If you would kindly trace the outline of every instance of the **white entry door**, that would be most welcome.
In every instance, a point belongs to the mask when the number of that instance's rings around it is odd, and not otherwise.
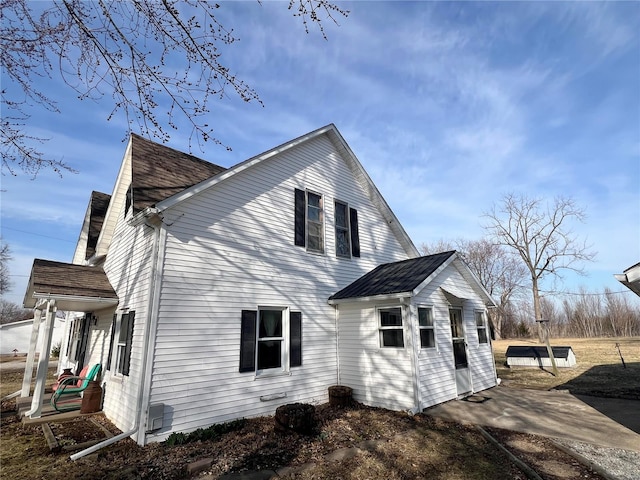
[[[450,321],[452,336],[457,395],[460,396],[471,392],[471,378],[468,364],[466,347],[467,345],[463,325],[462,309],[456,308],[449,309],[450,317]]]

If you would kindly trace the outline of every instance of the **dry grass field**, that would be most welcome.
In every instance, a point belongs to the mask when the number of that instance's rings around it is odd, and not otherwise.
[[[498,375],[508,387],[543,389],[566,389],[576,394],[635,399],[640,399],[640,336],[631,338],[573,338],[551,339],[551,346],[571,346],[576,357],[577,366],[569,368],[560,368],[558,377],[553,376],[550,370],[533,367],[507,367],[505,353],[509,345],[539,345],[537,340],[501,340],[492,342]],[[618,344],[626,365],[624,369],[616,344]]]

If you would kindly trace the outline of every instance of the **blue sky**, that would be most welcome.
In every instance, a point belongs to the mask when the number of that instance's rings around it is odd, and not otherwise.
[[[191,153],[226,167],[329,123],[335,123],[416,244],[454,238],[478,239],[483,235],[481,215],[508,191],[551,199],[558,195],[571,196],[588,211],[585,224],[571,225],[577,234],[588,239],[598,253],[585,278],[568,275],[564,287],[575,292],[583,285],[590,290],[625,290],[612,276],[640,261],[640,3],[634,2],[478,2],[338,2],[352,13],[337,26],[325,21],[327,41],[314,29],[307,35],[301,23],[292,17],[286,2],[221,2],[219,20],[232,28],[240,40],[222,50],[222,61],[258,92],[265,105],[243,102],[233,96],[211,103],[210,123],[231,152],[211,143]],[[62,115],[34,111],[27,132],[52,139],[42,147],[47,154],[64,161],[80,172],[60,177],[44,170],[33,181],[28,175],[2,176],[1,234],[14,253],[10,267],[14,288],[6,298],[21,304],[34,257],[70,262],[91,191],[111,192],[125,148],[127,122],[121,115],[107,121],[111,108],[108,95],[100,103],[80,101],[56,78],[42,82],[43,90],[61,104]],[[168,146],[187,152],[190,128],[181,121]]]

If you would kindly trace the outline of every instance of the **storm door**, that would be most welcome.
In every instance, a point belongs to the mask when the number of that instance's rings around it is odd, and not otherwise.
[[[90,322],[91,314],[89,313],[80,318],[76,318],[74,322],[71,342],[72,346],[70,357],[70,360],[76,362],[76,370],[75,374],[78,375],[84,366],[85,359],[89,342]]]
[[[450,317],[450,321],[452,336],[455,371],[457,393],[458,397],[471,391],[471,380],[467,357],[466,342],[463,322],[462,309],[456,308],[449,309]]]

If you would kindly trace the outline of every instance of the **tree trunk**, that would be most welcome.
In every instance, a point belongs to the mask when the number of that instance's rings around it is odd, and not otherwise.
[[[537,324],[538,337],[539,343],[544,343],[544,334],[542,322],[542,314],[541,310],[539,294],[537,278],[532,276],[532,290],[533,298],[534,314],[535,320]]]
[[[538,333],[539,343],[546,343],[546,347],[552,366],[552,371],[554,376],[558,375],[557,365],[556,364],[554,355],[549,341],[548,328],[545,328],[542,321],[542,316],[537,279],[538,278],[532,277],[532,288],[534,304],[534,311],[536,323],[538,324]]]

